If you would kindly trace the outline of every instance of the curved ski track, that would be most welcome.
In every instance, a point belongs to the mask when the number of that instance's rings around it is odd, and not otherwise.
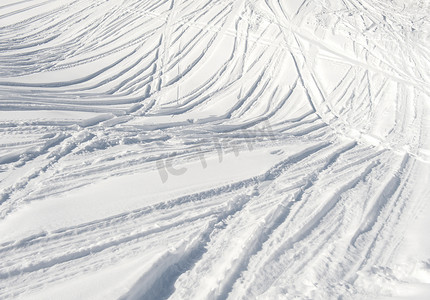
[[[0,226],[22,211],[51,197],[60,197],[108,179],[151,172],[159,176],[156,167],[173,157],[178,165],[201,164],[201,176],[214,165],[203,162],[202,157],[213,157],[222,168],[230,163],[223,158],[248,159],[251,165],[275,156],[271,165],[240,177],[227,175],[212,186],[190,187],[161,195],[156,202],[146,202],[144,194],[140,204],[96,219],[86,219],[67,226],[4,237],[0,242],[0,298],[36,297],[51,287],[73,282],[90,274],[110,273],[113,267],[132,262],[135,275],[106,295],[101,289],[96,298],[145,299],[366,299],[391,294],[363,282],[363,273],[390,268],[404,234],[404,229],[429,199],[430,125],[430,79],[429,6],[422,2],[403,4],[399,1],[325,1],[137,0],[94,0],[8,1],[0,5]],[[182,179],[167,173],[167,183]],[[253,159],[244,154],[259,153]]]

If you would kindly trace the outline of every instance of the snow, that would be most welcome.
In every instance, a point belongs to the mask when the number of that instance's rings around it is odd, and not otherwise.
[[[425,1],[340,1],[292,1],[90,0],[4,0],[0,6],[0,299],[430,299],[430,240],[428,236],[430,188],[430,5]]]

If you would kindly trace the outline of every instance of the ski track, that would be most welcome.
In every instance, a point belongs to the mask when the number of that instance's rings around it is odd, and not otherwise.
[[[378,288],[378,281],[367,287],[363,275],[375,270],[387,278],[407,226],[429,199],[425,179],[430,175],[430,98],[429,5],[423,2],[333,0],[317,2],[307,1],[189,0],[143,1],[83,0],[24,1],[12,0],[0,5],[0,227],[29,207],[114,179],[134,174],[146,174],[168,178],[165,188],[189,175],[157,172],[157,166],[168,166],[169,159],[188,167],[199,164],[201,176],[216,165],[226,175],[212,186],[192,184],[159,196],[154,203],[143,196],[139,205],[107,215],[37,232],[20,234],[0,239],[0,299],[44,297],[42,292],[92,274],[102,274],[125,262],[135,261],[133,275],[124,287],[119,285],[108,298],[133,299],[368,299],[392,294]],[[265,169],[239,176],[241,169],[228,168],[232,158],[246,161],[253,152],[262,155],[247,162],[251,165],[276,157]]]

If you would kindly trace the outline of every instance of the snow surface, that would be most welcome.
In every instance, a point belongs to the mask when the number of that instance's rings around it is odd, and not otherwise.
[[[430,299],[430,184],[430,3],[425,0],[282,0],[167,0],[1,0],[0,13],[0,299]]]

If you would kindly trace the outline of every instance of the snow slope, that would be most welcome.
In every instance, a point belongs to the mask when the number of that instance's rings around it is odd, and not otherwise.
[[[0,12],[0,298],[49,299],[426,299],[430,297],[430,240],[427,235],[430,191],[430,4],[422,0],[313,0],[236,0],[121,0],[2,0]]]

